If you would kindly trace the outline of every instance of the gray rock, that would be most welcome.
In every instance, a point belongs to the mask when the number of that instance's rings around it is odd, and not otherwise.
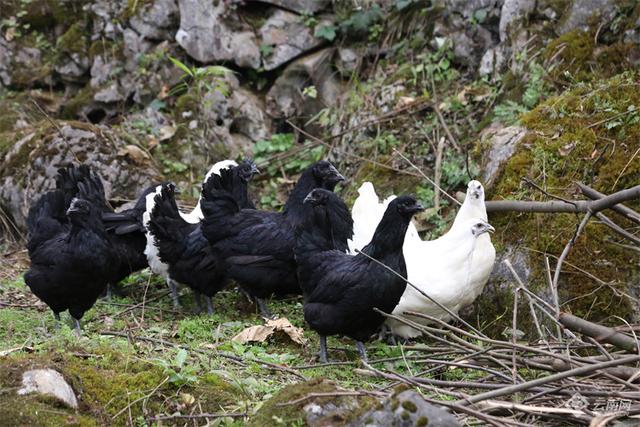
[[[314,37],[312,29],[304,24],[303,17],[299,15],[282,10],[277,10],[263,25],[259,31],[263,45],[273,46],[273,50],[268,56],[263,59],[263,65],[266,70],[272,70],[287,62],[305,52],[318,46],[323,43],[322,39]],[[329,25],[333,22],[327,19],[322,19],[315,27]]]
[[[578,29],[585,31],[589,29],[589,21],[594,17],[598,17],[601,24],[605,24],[610,22],[614,19],[617,9],[616,0],[581,0],[571,2],[571,6],[561,19],[561,24],[559,28],[559,34],[563,34]]]
[[[179,0],[180,18],[180,27],[175,36],[176,41],[190,56],[198,61],[205,63],[220,61],[233,61],[239,66],[257,69],[260,65],[260,50],[254,34],[247,25],[237,19],[237,15],[230,14],[226,7],[227,2],[220,1],[212,7],[210,0]]]
[[[331,62],[335,52],[334,48],[328,48],[298,59],[287,66],[283,73],[276,81],[267,94],[267,111],[272,117],[285,118],[296,116],[305,116],[310,117],[324,107],[336,105],[342,90],[341,84],[334,75]],[[316,98],[302,95],[304,88],[312,85],[316,88],[317,94]]]
[[[503,45],[498,45],[498,46],[488,49],[482,57],[480,63],[478,70],[479,76],[493,76],[501,74],[504,70],[507,62],[507,57],[505,54],[505,49]]]
[[[343,76],[347,77],[357,69],[358,65],[361,55],[351,48],[339,47],[338,50],[338,54],[336,60],[336,66],[339,71]]]
[[[22,388],[17,391],[18,395],[23,395],[32,393],[36,393],[53,396],[67,406],[74,409],[78,409],[78,402],[73,390],[60,373],[52,369],[37,369],[24,372],[22,379]]]
[[[501,10],[501,13],[499,25],[499,30],[500,40],[503,42],[508,39],[509,32],[509,28],[514,25],[517,25],[527,18],[535,9],[536,4],[536,0],[505,0]]]
[[[391,397],[383,402],[382,408],[369,411],[350,424],[350,427],[412,427],[418,425],[432,427],[459,427],[461,426],[457,419],[443,408],[426,402],[419,393],[413,390],[406,390]]]
[[[5,86],[9,86],[12,81],[11,77],[10,66],[12,58],[12,47],[8,41],[6,41],[0,34],[0,83]]]
[[[73,163],[83,162],[95,169],[103,177],[107,198],[114,194],[122,198],[135,198],[140,190],[160,180],[160,175],[151,159],[145,154],[141,157],[127,149],[127,144],[117,133],[105,126],[96,126],[82,123],[61,121],[57,123],[61,130],[48,124],[41,125],[40,129],[23,130],[24,137],[14,143],[12,147],[0,160],[0,204],[10,216],[19,228],[25,229],[25,220],[29,206],[43,193],[55,187],[55,178],[58,168]]]
[[[504,128],[499,128],[493,127],[483,135],[482,140],[483,151],[482,162],[483,175],[482,180],[486,188],[491,188],[497,178],[500,174],[503,166],[515,152],[518,145],[521,140],[527,133],[527,129],[517,126],[512,126]]]
[[[158,40],[171,40],[178,26],[178,8],[175,0],[155,0],[150,3],[146,3],[137,11],[136,15],[130,18],[129,23],[134,30],[147,39]]]
[[[311,14],[317,12],[326,8],[332,2],[329,0],[264,0],[265,3],[271,4],[281,8],[296,12],[302,14]]]

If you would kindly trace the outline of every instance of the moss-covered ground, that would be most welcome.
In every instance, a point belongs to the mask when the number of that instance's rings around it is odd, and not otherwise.
[[[71,327],[71,318],[62,314],[62,326],[58,327],[50,311],[29,292],[21,277],[26,265],[21,253],[9,259],[12,268],[3,269],[0,287],[0,425],[154,425],[153,417],[161,415],[215,413],[248,414],[240,418],[222,417],[215,420],[218,425],[293,425],[301,422],[304,415],[300,410],[304,404],[282,406],[278,405],[313,393],[340,389],[372,391],[384,386],[386,382],[358,374],[354,369],[359,363],[353,343],[347,339],[329,338],[330,358],[339,364],[316,367],[317,337],[312,331],[305,330],[306,345],[302,346],[276,335],[263,343],[237,343],[230,339],[246,327],[264,323],[248,300],[232,287],[223,291],[214,298],[215,315],[198,314],[190,291],[184,287],[180,293],[182,308],[174,310],[165,283],[145,272],[132,276],[110,300],[102,299],[82,318],[83,336],[77,337]],[[30,396],[26,398],[15,394],[25,370],[42,366],[60,371],[76,392],[81,406],[76,412],[47,397]],[[411,352],[380,342],[371,342],[367,347],[374,365],[405,372],[412,367]],[[305,327],[299,298],[270,301],[271,311],[289,319],[295,326]],[[350,398],[354,416],[377,402],[372,397]]]

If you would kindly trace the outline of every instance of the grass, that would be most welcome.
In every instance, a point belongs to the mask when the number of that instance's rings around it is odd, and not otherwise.
[[[175,311],[163,282],[145,271],[128,279],[121,288],[122,296],[114,295],[110,301],[101,298],[82,320],[83,332],[80,338],[74,334],[70,317],[63,312],[61,327],[57,328],[51,312],[31,294],[20,276],[0,282],[0,303],[13,305],[0,309],[0,350],[10,353],[0,359],[1,369],[12,374],[0,375],[0,390],[18,386],[21,372],[28,367],[51,367],[60,371],[73,386],[81,403],[77,423],[84,425],[107,423],[149,425],[144,419],[159,414],[211,412],[222,413],[247,412],[248,419],[219,418],[220,425],[244,425],[245,421],[264,420],[264,407],[277,414],[280,409],[272,398],[296,383],[302,395],[288,392],[283,395],[286,400],[303,396],[310,391],[302,379],[284,370],[269,369],[263,362],[289,367],[315,364],[318,339],[315,333],[305,329],[306,346],[302,346],[276,336],[263,343],[237,343],[231,339],[246,327],[263,323],[245,297],[232,288],[220,292],[214,299],[215,315],[195,314],[195,304],[191,292],[185,288],[180,290],[181,309]],[[309,381],[325,381],[345,389],[373,390],[385,384],[380,380],[361,376],[353,371],[359,361],[351,340],[330,337],[330,357],[333,361],[354,363],[296,370]],[[304,327],[301,298],[270,301],[271,311],[289,319],[295,326]],[[30,397],[24,424],[38,423],[33,414],[44,414],[40,407],[52,405],[61,413],[71,416],[72,412],[45,398]],[[400,348],[373,341],[368,346],[370,359],[401,357]],[[411,368],[411,360],[386,362],[387,367],[403,372]],[[107,335],[105,331],[157,340],[152,342]],[[289,424],[291,413],[287,414],[282,423]],[[370,397],[357,399],[368,405]],[[220,353],[238,358],[241,364]],[[149,303],[140,304],[146,297]]]

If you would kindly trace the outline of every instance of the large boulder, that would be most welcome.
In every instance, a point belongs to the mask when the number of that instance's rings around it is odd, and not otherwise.
[[[300,117],[300,116],[309,118],[325,107],[336,105],[342,93],[342,86],[334,74],[331,63],[336,49],[328,48],[300,58],[288,65],[284,71],[274,84],[267,94],[267,111],[272,117],[283,118]],[[304,95],[304,89],[311,86],[315,87],[315,96]]]
[[[385,426],[394,427],[410,427],[414,426],[433,427],[460,427],[461,425],[454,416],[441,407],[428,403],[416,390],[405,390],[392,396],[384,401],[382,405],[377,408],[367,412],[349,425],[352,427],[381,427]]]
[[[282,10],[277,10],[274,14],[269,17],[260,29],[260,34],[262,41],[262,45],[271,46],[272,52],[264,58],[263,65],[266,70],[272,70],[306,52],[322,44],[323,40],[314,36],[312,29],[304,23],[304,18],[299,15]],[[329,19],[322,19],[315,27],[321,27],[332,23]]]
[[[227,9],[228,2],[221,1],[212,6],[211,0],[179,0],[180,16],[180,27],[175,36],[176,41],[191,57],[200,62],[207,63],[226,61],[233,61],[237,66],[257,69],[260,65],[261,57],[259,46],[253,31],[239,19],[238,15]]]
[[[105,126],[98,126],[77,122],[51,122],[45,121],[34,127],[22,129],[15,134],[16,141],[10,142],[4,141],[6,152],[0,152],[0,207],[11,218],[18,228],[24,229],[26,216],[30,205],[43,193],[55,187],[55,178],[58,168],[74,163],[86,163],[98,172],[104,181],[107,197],[116,196],[120,199],[133,199],[146,187],[159,181],[161,177],[155,166],[154,161],[139,147],[124,140],[113,130]]]

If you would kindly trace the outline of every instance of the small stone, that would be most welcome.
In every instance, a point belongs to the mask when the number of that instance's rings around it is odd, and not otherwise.
[[[75,409],[78,407],[78,402],[73,390],[60,373],[52,369],[35,369],[23,373],[22,383],[23,387],[16,392],[20,395],[24,395],[32,393],[36,393],[53,396],[54,397],[69,407]]]

